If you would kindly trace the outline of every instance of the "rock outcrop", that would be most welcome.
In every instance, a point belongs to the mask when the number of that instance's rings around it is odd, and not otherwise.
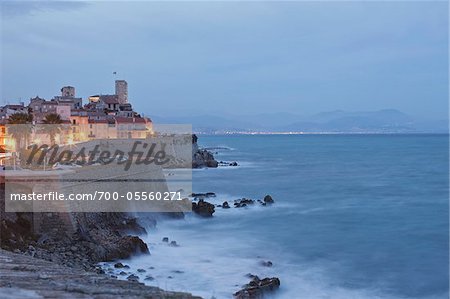
[[[265,204],[270,204],[274,203],[274,202],[273,198],[269,195],[266,195],[263,200]]]
[[[215,159],[212,153],[205,149],[199,149],[197,142],[198,138],[194,133],[192,136],[192,155],[193,153],[192,162],[192,168],[202,168],[206,167],[217,168],[219,163]]]
[[[195,202],[192,203],[192,211],[199,215],[203,217],[212,217],[212,216],[215,211],[215,206],[212,204],[207,202],[202,199],[200,199],[197,203]]]
[[[262,298],[265,294],[273,291],[279,288],[280,284],[280,280],[276,277],[260,279],[258,276],[252,276],[252,280],[239,291],[233,294],[235,299],[251,299]]]

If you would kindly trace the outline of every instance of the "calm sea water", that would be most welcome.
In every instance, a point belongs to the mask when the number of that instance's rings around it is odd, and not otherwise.
[[[149,284],[168,289],[188,291],[209,298],[231,298],[231,294],[247,281],[246,273],[280,277],[282,286],[273,298],[448,298],[449,274],[449,168],[448,135],[274,135],[268,136],[200,136],[199,144],[206,147],[226,147],[216,154],[218,160],[237,161],[241,167],[195,170],[193,188],[195,192],[217,192],[215,203],[245,197],[260,199],[268,193],[277,201],[274,206],[224,210],[219,208],[212,219],[202,219],[189,214],[184,221],[159,222],[158,229],[147,236],[152,255],[126,261],[134,268],[144,267],[154,278]],[[175,248],[167,247],[160,242],[163,235],[175,240],[182,246]],[[271,260],[275,266],[267,268],[260,265],[261,260]]]

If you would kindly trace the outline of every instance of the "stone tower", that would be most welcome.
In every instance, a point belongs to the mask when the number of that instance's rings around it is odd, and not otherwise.
[[[75,88],[71,86],[65,86],[61,88],[61,96],[64,97],[75,97]]]
[[[116,80],[115,83],[115,93],[118,97],[118,100],[120,104],[123,104],[128,103],[128,91],[127,82],[124,80]]]

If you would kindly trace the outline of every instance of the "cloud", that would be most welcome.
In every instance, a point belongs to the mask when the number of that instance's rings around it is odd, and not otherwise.
[[[387,108],[395,108],[411,114],[443,115],[447,111],[448,61],[448,16],[445,3],[284,2],[280,3],[264,2],[130,2],[100,1],[84,3],[80,2],[34,2],[8,4],[8,16],[23,15],[2,20],[2,88],[0,92],[3,99],[10,100],[37,95],[48,97],[53,96],[60,86],[69,84],[77,87],[77,94],[84,97],[91,94],[113,92],[112,72],[117,71],[120,77],[128,80],[133,104],[139,111],[156,113],[167,108],[167,102],[184,111],[198,110],[200,106],[223,112],[239,110],[244,112],[291,111],[314,112],[337,109],[356,110],[373,110]]]
[[[51,10],[56,11],[61,11],[79,9],[84,7],[88,5],[88,3],[83,1],[1,1],[0,5],[1,9],[1,13],[2,17],[15,17],[24,15],[28,15],[43,11],[47,11]]]

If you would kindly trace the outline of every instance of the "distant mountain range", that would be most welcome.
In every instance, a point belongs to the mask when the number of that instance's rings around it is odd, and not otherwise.
[[[192,124],[194,132],[199,133],[215,134],[232,133],[274,132],[335,133],[449,133],[448,120],[424,120],[416,119],[406,114],[394,109],[384,109],[384,110],[365,112],[348,112],[339,110],[335,111],[319,113],[311,116],[304,116],[288,113],[269,113],[253,115],[246,115],[238,116],[230,115],[222,116],[208,115],[169,117],[150,116],[155,123],[178,124]]]

